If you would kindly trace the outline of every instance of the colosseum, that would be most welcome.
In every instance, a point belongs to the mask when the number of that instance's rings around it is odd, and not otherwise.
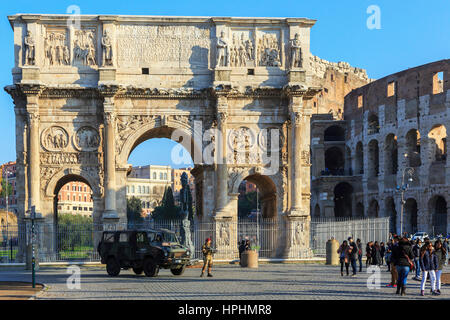
[[[447,157],[447,127],[450,122],[450,84],[448,80],[450,75],[450,60],[441,60],[392,74],[375,81],[368,78],[364,70],[351,68],[347,71],[340,65],[327,66],[322,78],[323,92],[310,102],[318,106],[327,106],[328,110],[317,107],[311,122],[311,153],[312,157],[311,180],[311,216],[316,217],[390,217],[391,232],[409,232],[425,231],[431,235],[446,234],[450,229],[450,218],[447,213],[450,200],[450,161]],[[343,111],[338,103],[325,103],[319,99],[327,99],[338,102],[343,95]]]

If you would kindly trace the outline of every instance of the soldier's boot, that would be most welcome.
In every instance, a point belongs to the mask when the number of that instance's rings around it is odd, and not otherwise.
[[[200,276],[201,277],[203,277],[204,276],[204,272],[202,272]]]
[[[207,276],[209,277],[213,277],[214,276],[210,273],[209,272]]]

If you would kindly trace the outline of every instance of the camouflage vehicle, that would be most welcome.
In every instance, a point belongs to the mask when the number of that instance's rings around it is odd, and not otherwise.
[[[100,255],[102,264],[106,264],[106,271],[111,276],[115,276],[119,275],[121,269],[127,269],[131,268],[137,274],[144,272],[146,276],[153,277],[157,276],[160,268],[170,269],[173,275],[181,275],[190,261],[190,253],[189,249],[181,245],[175,233],[169,230],[163,229],[158,230],[108,231],[103,232],[102,238],[97,249]]]

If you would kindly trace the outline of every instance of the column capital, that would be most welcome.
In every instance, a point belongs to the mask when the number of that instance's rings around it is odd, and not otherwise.
[[[104,114],[104,120],[105,124],[114,124],[114,123],[116,119],[116,113],[113,111],[105,111]]]

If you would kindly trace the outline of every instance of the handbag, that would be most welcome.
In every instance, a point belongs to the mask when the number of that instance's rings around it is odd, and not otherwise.
[[[406,253],[404,253],[404,255],[406,258],[410,266],[410,270],[412,271],[415,270],[414,264]]]

